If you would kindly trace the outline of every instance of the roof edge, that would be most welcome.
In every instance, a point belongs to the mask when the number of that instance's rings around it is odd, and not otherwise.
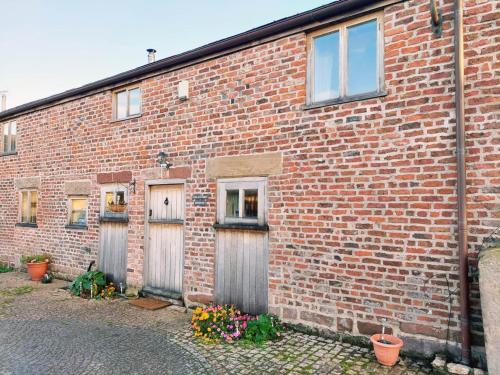
[[[174,67],[202,57],[223,52],[268,37],[278,34],[316,22],[370,5],[383,2],[379,0],[340,0],[288,17],[255,28],[196,48],[191,50],[159,60],[94,82],[47,97],[26,103],[4,111],[0,113],[0,120],[8,119],[22,113],[63,100],[123,82],[162,70]]]

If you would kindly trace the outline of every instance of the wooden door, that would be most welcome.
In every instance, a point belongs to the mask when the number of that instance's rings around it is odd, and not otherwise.
[[[268,308],[268,236],[267,213],[267,180],[263,177],[253,177],[255,178],[223,179],[218,181],[217,234],[215,301],[220,304],[233,304],[246,313],[255,314],[266,313]]]
[[[125,284],[126,282],[127,255],[128,239],[128,224],[119,222],[101,222],[100,227],[100,247],[98,269],[105,273],[107,279],[117,284],[121,283]]]
[[[222,304],[233,304],[246,313],[255,314],[267,313],[268,304],[268,233],[259,231],[228,229],[217,229],[216,296],[216,302]]]
[[[145,263],[145,287],[171,292],[182,293],[182,288],[184,256],[184,192],[183,185],[151,185],[149,189],[149,193],[147,205],[148,212],[147,233],[147,247]]]

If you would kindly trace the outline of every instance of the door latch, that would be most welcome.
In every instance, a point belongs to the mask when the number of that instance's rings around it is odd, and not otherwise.
[[[149,215],[151,218],[152,214],[152,209],[149,209]]]
[[[169,200],[167,196],[164,201],[164,204],[167,205],[169,204]]]

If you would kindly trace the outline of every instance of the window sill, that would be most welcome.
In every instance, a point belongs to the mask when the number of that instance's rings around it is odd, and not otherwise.
[[[319,102],[312,103],[304,105],[302,109],[307,110],[319,108],[327,106],[335,105],[352,102],[382,97],[388,96],[386,92],[373,92],[371,93],[361,94],[357,95],[340,98],[327,100]]]
[[[17,156],[18,152],[17,154],[17,151],[11,151],[13,152],[8,152],[0,153],[0,157],[15,156]]]
[[[74,230],[87,230],[88,228],[88,226],[86,225],[79,225],[69,224],[65,226],[65,229]]]
[[[147,221],[151,224],[169,224],[182,225],[184,224],[184,220],[168,219],[150,219]]]
[[[225,230],[226,229],[255,231],[267,232],[269,231],[269,227],[266,223],[266,225],[250,224],[241,224],[237,223],[231,224],[221,224],[215,223],[212,228]]]
[[[140,118],[142,116],[142,112],[141,114],[130,116],[125,118],[117,119],[112,119],[111,123],[126,121],[128,120]]]
[[[103,216],[101,217],[100,218],[100,222],[104,222],[123,223],[128,223],[129,221],[128,215],[127,217],[113,217]]]
[[[18,227],[34,228],[38,228],[38,225],[37,224],[27,223],[16,223],[15,226]]]

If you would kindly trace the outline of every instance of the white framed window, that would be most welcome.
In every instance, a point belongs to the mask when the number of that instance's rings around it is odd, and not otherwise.
[[[68,224],[71,226],[80,226],[84,227],[87,226],[88,208],[88,198],[85,196],[70,196],[68,200]]]
[[[383,50],[383,13],[377,13],[310,33],[308,37],[308,67],[307,100],[308,104],[312,104],[331,101],[344,101],[361,99],[383,93],[384,87]]]
[[[2,145],[3,143],[2,150],[3,153],[14,153],[17,148],[17,127],[16,122],[12,122],[3,124],[2,135],[3,135],[2,140],[3,138]]]
[[[110,185],[103,186],[101,190],[101,217],[128,217],[128,190],[124,187],[119,184],[108,184]]]
[[[264,225],[267,221],[267,179],[263,177],[251,177],[246,178],[224,179],[218,180],[218,224],[253,224]]]
[[[33,225],[37,223],[37,214],[38,196],[38,192],[35,190],[24,190],[20,192],[20,199],[19,222],[22,224],[33,224]]]
[[[126,118],[137,116],[141,114],[141,89],[138,87],[125,88],[125,89],[114,92],[113,97],[113,107],[114,119],[117,120],[128,119]]]

